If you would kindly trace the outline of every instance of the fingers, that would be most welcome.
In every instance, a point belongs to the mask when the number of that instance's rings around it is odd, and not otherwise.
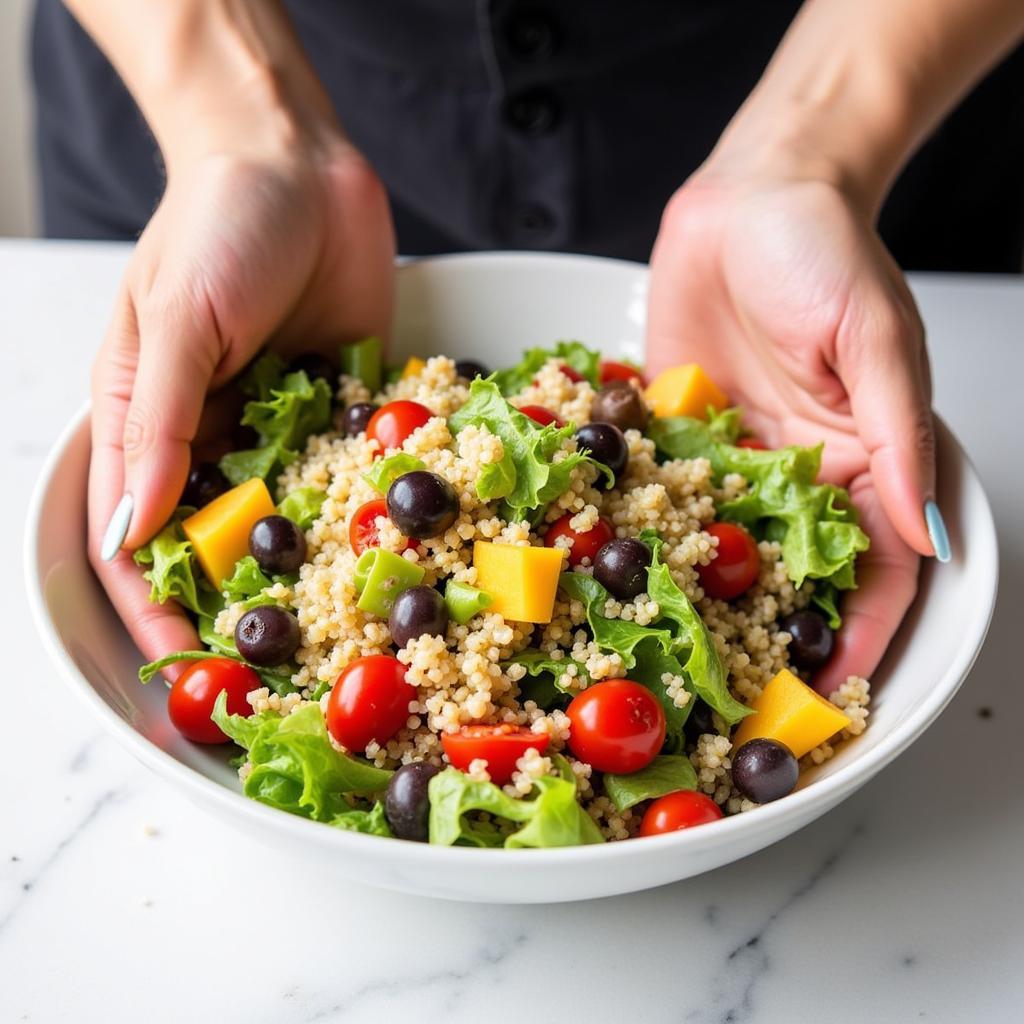
[[[136,367],[138,336],[134,308],[127,290],[123,288],[115,306],[115,313],[95,366],[93,377],[92,445],[88,491],[89,547],[90,560],[113,604],[140,650],[151,660],[175,650],[194,649],[199,643],[195,631],[182,611],[174,603],[163,606],[151,604],[148,599],[149,587],[126,551],[107,562],[100,557],[102,538],[111,515],[124,489],[124,461],[121,440]],[[173,665],[165,674],[172,679],[180,670]]]
[[[862,523],[871,540],[871,549],[857,559],[857,589],[845,593],[841,608],[843,625],[836,635],[832,658],[814,678],[814,687],[825,696],[832,692],[851,675],[869,676],[875,671],[915,596],[920,558],[902,539],[872,493],[870,479],[863,475],[851,487],[851,494],[861,513]]]
[[[198,314],[185,305],[151,312],[139,318],[139,353],[134,384],[125,414],[122,438],[125,469],[124,491],[132,497],[133,513],[124,543],[130,550],[146,542],[168,520],[178,502],[188,474],[191,457],[191,442],[198,428],[208,387],[224,351],[213,316]]]
[[[837,339],[837,371],[848,391],[855,425],[869,455],[871,471],[880,502],[900,537],[919,554],[935,555],[925,519],[925,504],[935,496],[935,444],[930,389],[922,326],[908,294],[879,294],[874,301],[863,303],[845,319]]]

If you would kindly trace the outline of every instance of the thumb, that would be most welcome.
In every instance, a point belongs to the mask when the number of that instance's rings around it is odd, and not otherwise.
[[[191,443],[198,428],[208,388],[224,350],[213,316],[198,316],[186,310],[166,311],[139,317],[137,367],[120,434],[124,461],[124,503],[129,509],[123,544],[131,550],[146,542],[171,516],[185,485],[191,459]]]
[[[848,313],[837,339],[837,372],[847,391],[856,428],[869,455],[871,476],[885,514],[903,541],[920,554],[948,560],[948,548],[937,507],[933,509],[935,492],[935,441],[928,367],[923,328],[909,292],[904,299],[880,296],[855,314]],[[936,517],[942,536],[935,538]]]

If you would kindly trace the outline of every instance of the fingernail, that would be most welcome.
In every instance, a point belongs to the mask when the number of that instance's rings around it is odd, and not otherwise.
[[[935,557],[939,562],[946,563],[951,560],[951,550],[947,530],[941,513],[935,501],[930,500],[925,503],[924,512],[927,529],[935,552]]]
[[[100,555],[103,561],[111,561],[117,554],[123,543],[129,528],[133,512],[133,499],[129,493],[124,493],[113,512],[102,541]]]

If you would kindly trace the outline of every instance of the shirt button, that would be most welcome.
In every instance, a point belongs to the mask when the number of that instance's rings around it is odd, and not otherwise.
[[[543,91],[537,91],[510,97],[504,103],[504,116],[511,125],[527,136],[538,136],[552,130],[558,122],[559,111],[557,102],[551,94]]]
[[[551,212],[544,206],[533,204],[527,204],[518,208],[514,213],[513,220],[518,233],[524,240],[535,242],[539,241],[550,234],[554,227],[554,218]]]
[[[527,11],[510,19],[505,30],[507,45],[512,54],[522,60],[540,60],[550,57],[557,50],[559,42],[559,33],[554,23],[547,16],[535,11]]]

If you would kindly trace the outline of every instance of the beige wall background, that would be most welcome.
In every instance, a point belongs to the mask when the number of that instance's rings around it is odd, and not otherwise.
[[[36,233],[37,223],[34,194],[34,145],[31,133],[28,52],[28,34],[32,0],[0,0],[0,236],[24,236]]]

